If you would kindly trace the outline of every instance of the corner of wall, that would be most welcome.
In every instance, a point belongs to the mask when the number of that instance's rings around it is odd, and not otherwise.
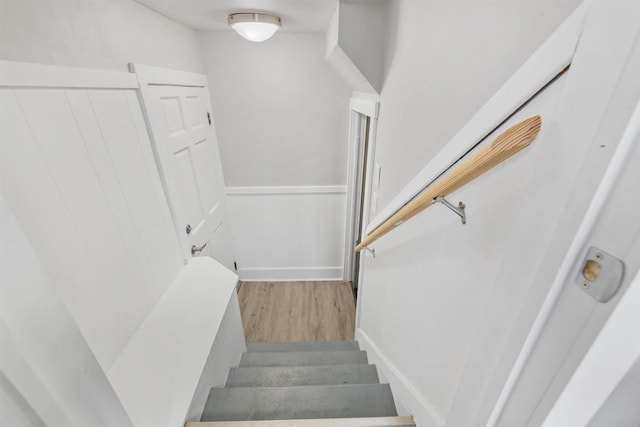
[[[341,45],[340,16],[340,10],[341,2],[337,3],[335,12],[330,21],[326,34],[326,47],[325,58],[354,91],[377,95],[379,91],[374,86],[353,61],[351,57],[347,54]]]

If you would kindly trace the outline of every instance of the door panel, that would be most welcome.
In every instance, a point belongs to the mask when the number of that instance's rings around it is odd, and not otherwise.
[[[137,72],[153,138],[154,149],[174,218],[175,228],[180,240],[185,261],[194,256],[209,255],[233,269],[233,260],[227,232],[219,232],[225,220],[223,203],[224,185],[217,142],[213,128],[210,123],[208,90],[203,76],[186,74],[176,80],[176,84],[171,86],[166,79],[158,84],[144,80],[144,70],[152,68],[135,66]],[[191,248],[206,245],[203,251],[192,254]],[[194,77],[192,87],[187,83]],[[154,69],[157,74],[164,70]],[[172,75],[182,74],[166,71]]]
[[[184,210],[183,217],[183,222],[192,226],[194,230],[197,230],[203,220],[202,209],[199,200],[192,164],[191,154],[188,148],[186,148],[172,155],[171,160],[173,168],[174,178],[177,182],[178,188],[178,192],[177,197],[180,202],[182,210]]]
[[[164,108],[167,130],[172,136],[176,136],[185,133],[185,127],[183,123],[182,117],[180,113],[179,100],[177,97],[166,97],[162,99],[162,104]]]
[[[207,126],[207,111],[202,101],[205,88],[193,87],[152,86],[149,91],[157,98],[162,99],[166,118],[165,137],[156,136],[157,146],[167,182],[175,180],[177,185],[168,185],[170,198],[180,202],[174,206],[179,234],[189,225],[192,231],[187,236],[187,247],[190,253],[191,246],[200,247],[211,239],[214,230],[218,228],[222,219],[220,215],[213,215],[221,195],[215,192],[215,176],[213,172],[219,165],[214,164],[215,159],[211,154],[213,142],[211,133]],[[163,139],[168,143],[163,148]]]
[[[208,212],[215,208],[219,200],[216,196],[216,190],[215,185],[216,177],[213,170],[210,166],[211,161],[214,157],[211,148],[211,144],[208,144],[206,140],[202,140],[193,146],[191,151],[193,156],[193,164],[201,201],[203,209]]]
[[[201,93],[190,91],[191,93],[183,98],[185,119],[188,124],[189,129],[192,131],[196,131],[201,130],[203,134],[202,137],[206,139],[206,115],[203,115],[202,112],[208,112]],[[194,89],[198,90],[201,88],[196,88]]]

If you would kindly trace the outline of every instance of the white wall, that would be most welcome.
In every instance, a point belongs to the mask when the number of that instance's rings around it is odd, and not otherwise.
[[[350,89],[324,59],[324,33],[278,33],[265,43],[250,43],[232,32],[201,32],[200,39],[208,76],[214,117],[228,192],[228,207],[235,253],[241,278],[282,279],[286,277],[300,279],[339,278],[342,274],[335,271],[342,268],[342,249],[344,221],[344,193],[337,198],[334,189],[327,193],[326,187],[344,186],[346,182],[348,123]]]
[[[386,28],[389,2],[385,1],[347,1],[336,2],[336,8],[332,18],[326,30],[326,59],[351,87],[355,91],[369,94],[371,96],[377,96],[381,89],[384,76],[384,59],[387,34]]]
[[[382,165],[381,182],[378,197],[378,210],[385,206],[395,195],[450,139],[516,70],[577,5],[577,1],[538,2],[534,1],[465,1],[447,2],[393,1],[390,6],[388,30],[389,36],[386,55],[385,78],[380,98],[380,113],[377,136],[376,161]]]
[[[132,74],[0,61],[1,153],[0,177],[2,185],[3,243],[0,331],[3,349],[0,360],[1,404],[19,405],[20,410],[9,413],[13,419],[43,420],[48,425],[126,425],[172,425],[183,424],[217,333],[222,333],[222,348],[215,350],[216,376],[238,361],[245,346],[236,293],[237,276],[209,257],[195,257],[185,267],[136,93],[137,77]],[[235,309],[221,322],[231,301]],[[5,237],[5,215],[8,223]]]
[[[369,1],[365,2],[349,0],[344,0],[339,3],[338,45],[366,78],[375,91],[379,93],[382,88],[384,80],[384,62],[386,39],[388,35],[387,28],[387,20],[389,1]]]
[[[3,196],[0,200],[1,249],[0,266],[0,402],[0,426],[66,426],[75,425],[108,426],[133,426],[130,421],[90,348],[58,295],[56,288]]]
[[[468,354],[477,331],[474,326],[481,317],[494,280],[509,249],[509,244],[529,183],[536,178],[536,167],[541,164],[540,151],[545,141],[539,137],[534,147],[470,185],[458,191],[449,200],[456,204],[460,200],[466,204],[467,224],[462,226],[459,218],[443,206],[435,205],[373,244],[377,258],[367,257],[363,284],[360,328],[423,394],[439,420],[444,422],[453,403]],[[550,125],[550,114],[564,83],[562,79],[541,98],[501,129],[502,132],[518,121],[533,114],[543,114],[545,127]],[[408,336],[418,338],[407,342]]]
[[[346,189],[344,186],[316,186],[306,187],[277,187],[229,188],[227,193],[228,213],[234,232],[232,238],[238,262],[238,273],[243,280],[341,280],[343,275]]]
[[[346,155],[350,89],[324,60],[324,33],[278,33],[271,39],[262,43],[251,43],[233,32],[201,32],[200,37],[210,88],[212,105],[225,173],[227,187],[268,186],[343,185],[346,181]]]
[[[70,1],[7,0],[0,3],[0,59],[58,65],[126,71],[129,62],[159,66],[188,71],[203,72],[204,68],[196,35],[194,31],[163,16],[131,0]]]
[[[632,50],[638,24],[629,10],[620,9],[614,15],[595,12],[575,55],[572,68],[494,134],[493,138],[522,118],[541,112],[544,128],[534,145],[450,197],[452,202],[465,201],[469,223],[463,227],[458,218],[442,206],[433,206],[372,245],[376,250],[376,259],[367,254],[360,301],[361,314],[358,337],[391,379],[394,392],[423,425],[485,425],[532,323],[568,249],[640,93],[640,87],[632,76],[638,73],[637,48]],[[439,103],[438,88],[428,91],[429,71],[404,69],[406,84],[393,83],[395,60],[390,63],[389,78],[382,95],[378,142],[387,146],[376,151],[376,161],[382,164],[382,184],[388,201],[405,182],[406,169],[423,166],[432,157],[429,134],[437,130],[446,142],[449,119],[470,107],[477,93],[457,90],[473,79],[456,73],[479,72],[484,76],[508,71],[484,69],[490,50],[502,47],[491,31],[483,34],[484,18],[496,23],[493,28],[510,28],[511,12],[519,10],[521,21],[537,16],[535,5],[527,3],[501,9],[491,2],[482,9],[495,12],[491,19],[478,10],[478,28],[470,16],[466,27],[451,27],[450,31],[466,34],[473,47],[459,48],[459,52],[469,53],[465,70],[452,71],[446,88],[463,99]],[[610,307],[572,299],[571,288],[563,300],[564,307],[576,307],[554,316],[555,325],[571,324],[571,330],[548,329],[532,364],[498,425],[535,425],[548,408],[572,365],[561,363],[567,353],[573,364]],[[515,25],[503,43],[530,42]],[[571,347],[582,320],[591,320],[576,349]],[[396,53],[409,50],[414,42],[398,34]],[[450,45],[437,56],[434,51],[431,62],[441,64],[451,56]],[[411,97],[410,88],[433,92],[435,99]],[[407,2],[396,5],[398,12],[432,3]],[[458,4],[437,3],[439,7],[464,15]],[[420,16],[401,15],[405,24],[417,23]],[[567,5],[560,3],[552,21],[567,11]],[[554,5],[547,3],[539,9],[549,11]],[[617,251],[627,261],[629,252]],[[544,388],[551,383],[548,399]],[[438,15],[422,18],[438,21]],[[534,414],[536,421],[526,422]]]
[[[61,298],[67,306],[103,368],[107,370],[168,286],[182,265],[179,246],[153,157],[138,99],[134,90],[30,89],[1,89],[0,94],[2,109],[1,173],[2,191],[56,285]],[[42,75],[53,75],[56,67],[40,66]],[[119,72],[135,83],[135,76]]]

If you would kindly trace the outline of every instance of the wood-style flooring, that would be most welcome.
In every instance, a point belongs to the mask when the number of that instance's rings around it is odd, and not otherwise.
[[[354,340],[355,304],[350,283],[341,281],[312,281],[310,282],[243,282],[239,292],[239,299],[244,331],[247,342],[327,341]]]

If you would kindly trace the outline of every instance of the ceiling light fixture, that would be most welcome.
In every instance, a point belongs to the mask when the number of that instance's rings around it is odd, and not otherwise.
[[[256,42],[264,41],[270,38],[281,26],[281,19],[275,16],[259,13],[237,13],[228,15],[227,21],[230,26],[243,37],[248,40]]]

